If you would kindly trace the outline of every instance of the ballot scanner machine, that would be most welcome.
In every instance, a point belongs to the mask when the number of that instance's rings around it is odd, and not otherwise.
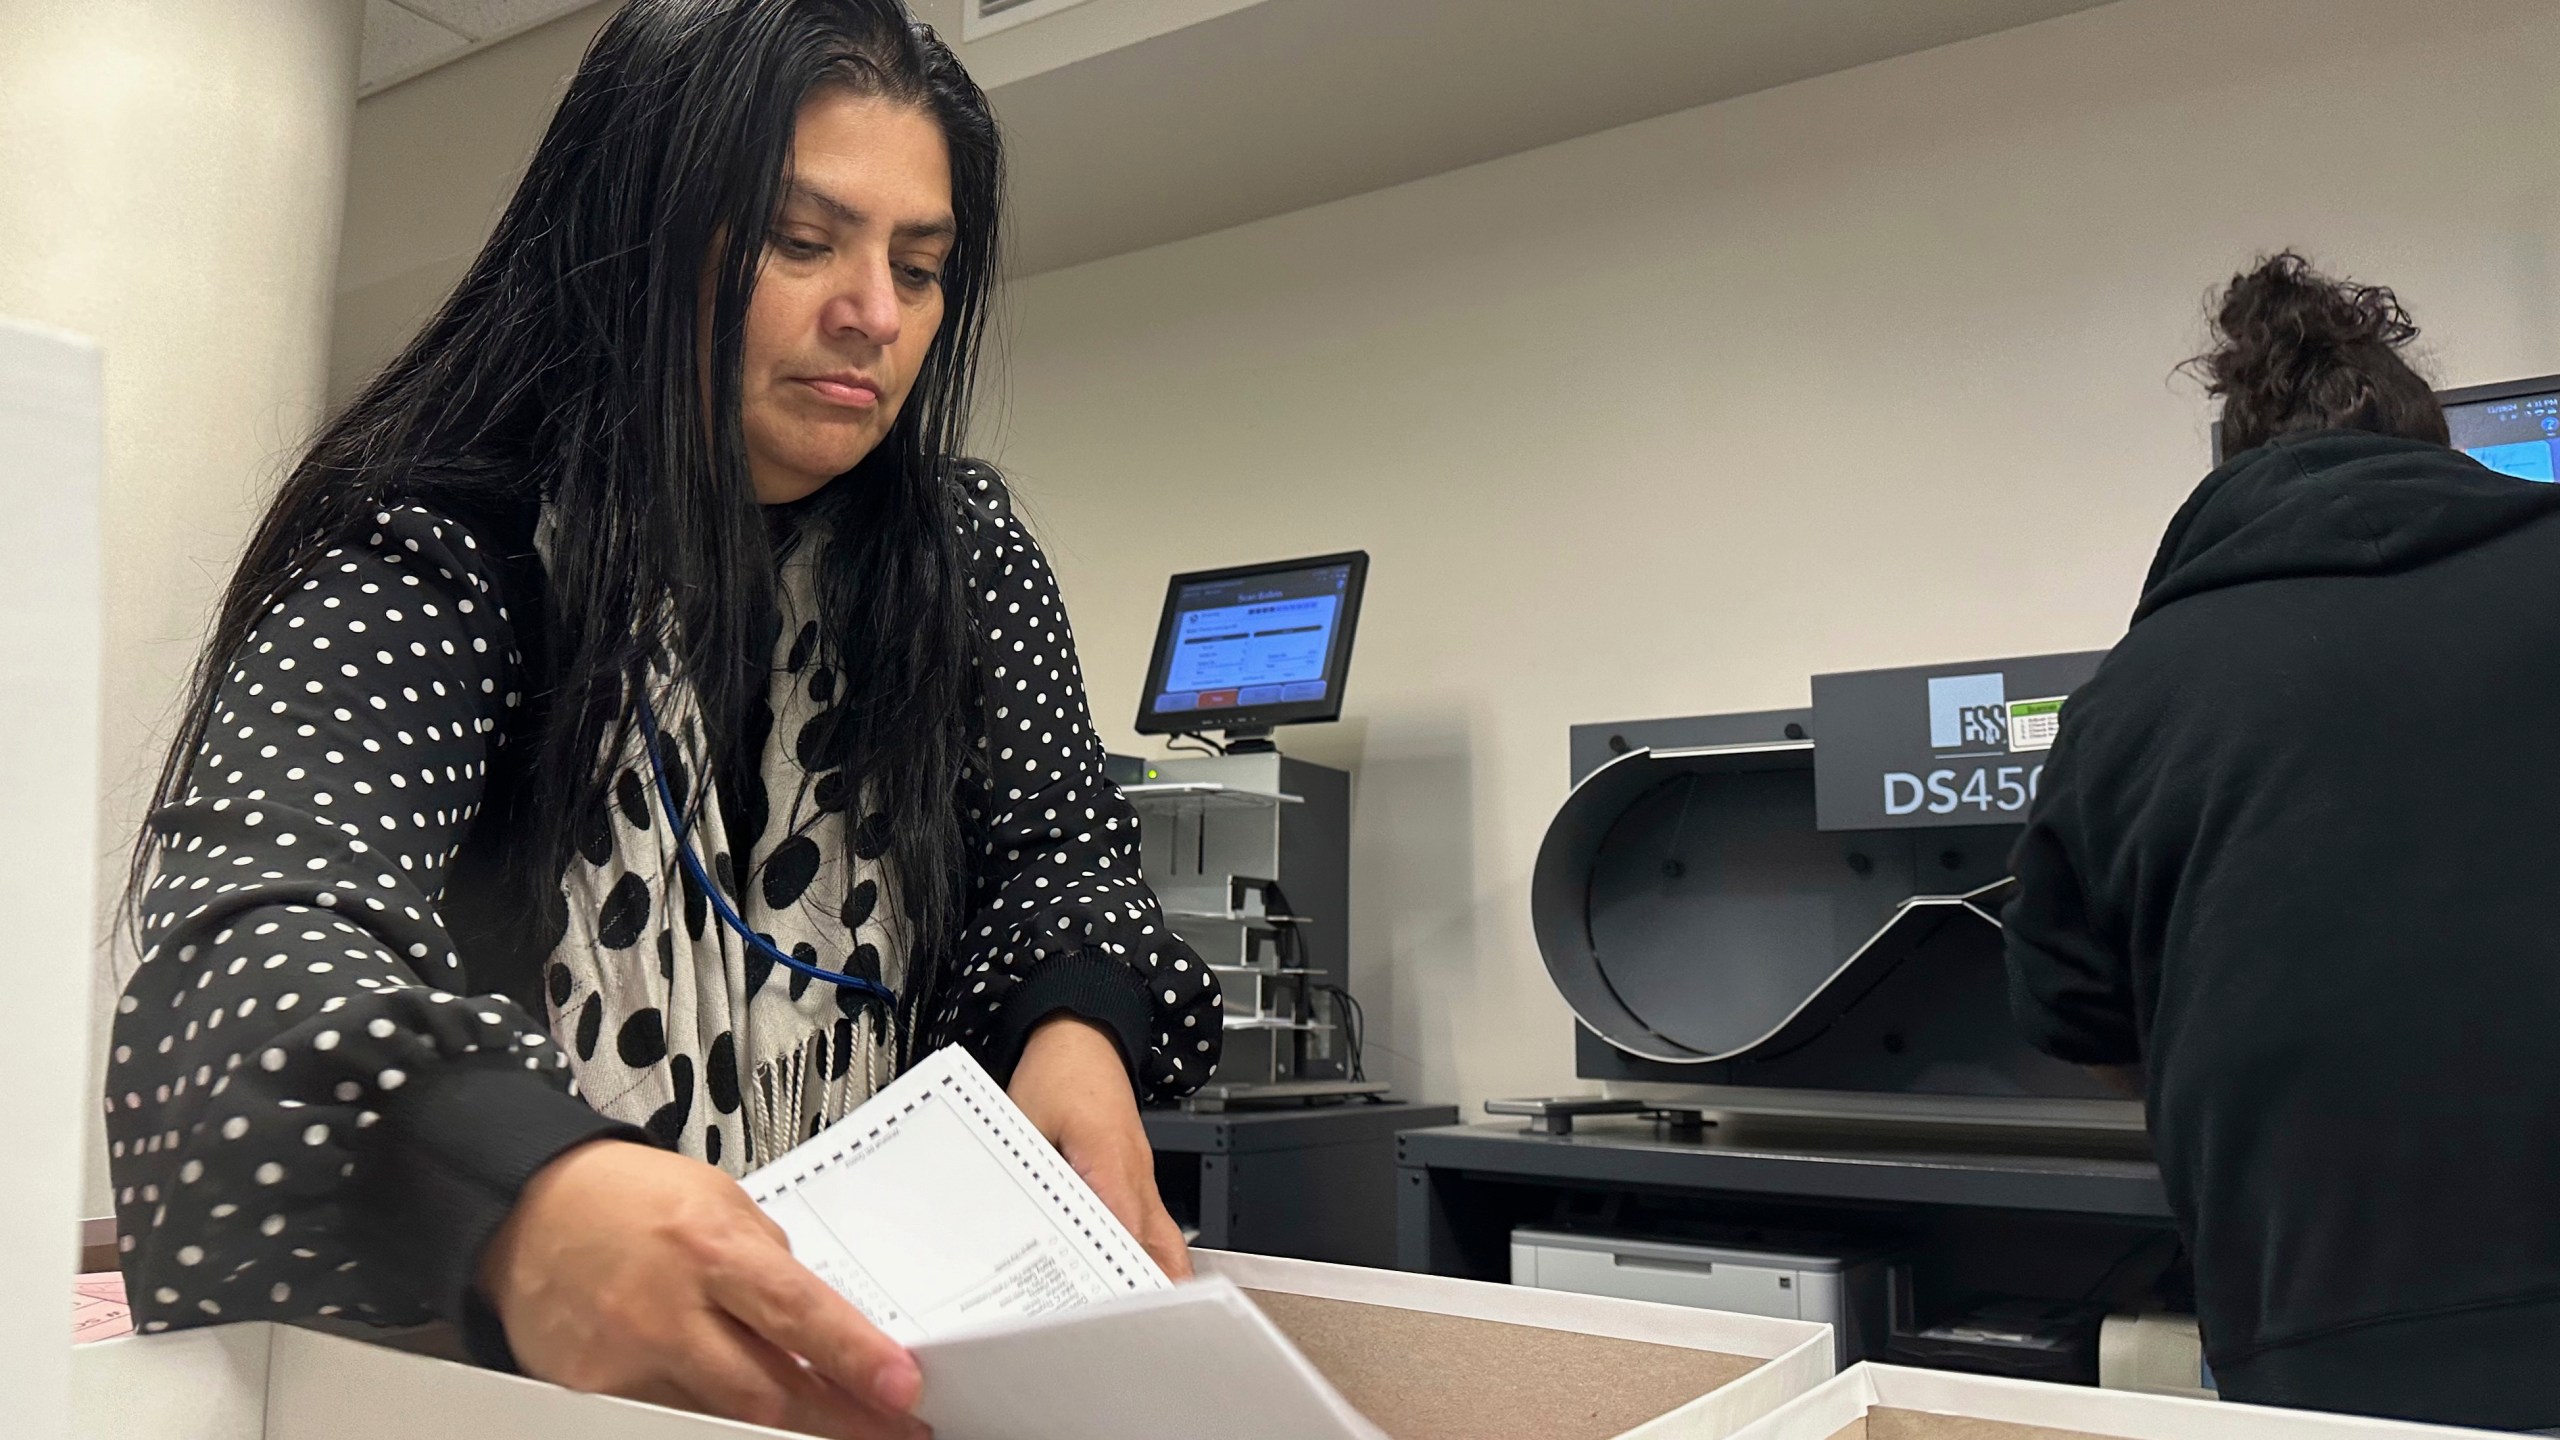
[[[2099,652],[1816,676],[1811,709],[1578,726],[1571,734],[1575,786],[1547,829],[1532,880],[1532,926],[1549,975],[1576,1015],[1576,1072],[1587,1079],[1695,1087],[1676,1103],[1694,1110],[1828,1115],[1884,1121],[2117,1129],[2139,1125],[2139,1112],[2082,1070],[2033,1051],[2010,1019],[1999,927],[2010,851],[2034,795],[2069,692],[2096,670]],[[1530,1110],[1542,1121],[1578,1108],[1569,1100]]]
[[[1569,737],[1574,785],[1547,828],[1531,879],[1531,925],[1549,976],[1574,1013],[1576,1071],[1596,1092],[1488,1102],[1496,1122],[1405,1135],[1405,1264],[1531,1284],[1831,1320],[1844,1362],[1860,1356],[2094,1382],[2105,1313],[2160,1308],[2153,1281],[2176,1262],[2176,1239],[2135,1104],[2026,1044],[2010,1018],[2000,924],[2010,855],[2072,693],[2103,657],[2085,652],[1816,676],[1806,709],[1577,725]]]

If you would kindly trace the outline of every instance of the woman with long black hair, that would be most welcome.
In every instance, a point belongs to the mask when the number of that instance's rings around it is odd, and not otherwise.
[[[328,1314],[387,1324],[451,1318],[482,1355],[564,1383],[832,1434],[908,1434],[919,1382],[912,1360],[803,1269],[733,1180],[837,1119],[927,1049],[968,1045],[1169,1270],[1187,1263],[1157,1196],[1136,1100],[1185,1093],[1217,1062],[1218,991],[1139,878],[1136,819],[1105,779],[1053,579],[989,467],[959,458],[997,258],[1000,145],[985,99],[945,47],[892,0],[632,0],[598,35],[494,234],[444,307],[313,443],[258,527],[224,601],[135,861],[142,962],[121,996],[106,1106],[126,1273],[142,1328]]]

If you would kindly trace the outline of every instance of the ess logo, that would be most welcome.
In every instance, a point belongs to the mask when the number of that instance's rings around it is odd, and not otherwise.
[[[1996,672],[1976,675],[1933,677],[1928,680],[1931,749],[1941,752],[1980,747],[1997,749],[2006,748],[2009,740],[2008,715],[2004,675]]]
[[[1981,816],[2017,815],[2033,801],[2042,765],[1981,763],[1989,758],[2051,747],[2063,701],[2059,698],[2011,701],[2006,695],[2005,673],[1929,677],[1927,683],[1931,749],[1939,761],[1975,761],[1925,771],[1888,771],[1882,774],[1885,816],[1901,818],[1924,810],[1933,815],[1951,815],[1969,805]]]

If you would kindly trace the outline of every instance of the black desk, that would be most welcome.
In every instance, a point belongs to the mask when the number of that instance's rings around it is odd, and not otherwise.
[[[1410,1127],[1448,1125],[1459,1114],[1453,1106],[1353,1101],[1336,1105],[1195,1115],[1173,1110],[1148,1110],[1143,1117],[1155,1153],[1159,1190],[1178,1223],[1197,1228],[1197,1243],[1204,1247],[1382,1267],[1396,1264],[1396,1135]]]
[[[1509,1278],[1509,1230],[1524,1224],[1642,1232],[1684,1227],[1822,1232],[1911,1255],[1922,1294],[1983,1291],[2071,1298],[2096,1290],[2111,1295],[2153,1283],[2175,1252],[2162,1242],[2175,1224],[2144,1136],[1936,1130],[1736,1117],[1686,1136],[1647,1118],[1583,1118],[1566,1137],[1526,1133],[1518,1121],[1412,1130],[1398,1137],[1397,1260],[1402,1269],[1494,1280]],[[2149,1271],[2124,1272],[2127,1257],[2154,1259]]]

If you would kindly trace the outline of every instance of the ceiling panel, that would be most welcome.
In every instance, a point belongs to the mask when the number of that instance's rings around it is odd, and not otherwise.
[[[484,41],[518,32],[582,7],[591,0],[398,0],[399,4],[473,40]]]
[[[390,81],[429,68],[463,52],[471,43],[465,36],[419,16],[387,0],[366,0],[359,75],[359,89],[366,92]]]
[[[369,94],[593,4],[596,0],[366,0],[363,58],[358,93]]]

